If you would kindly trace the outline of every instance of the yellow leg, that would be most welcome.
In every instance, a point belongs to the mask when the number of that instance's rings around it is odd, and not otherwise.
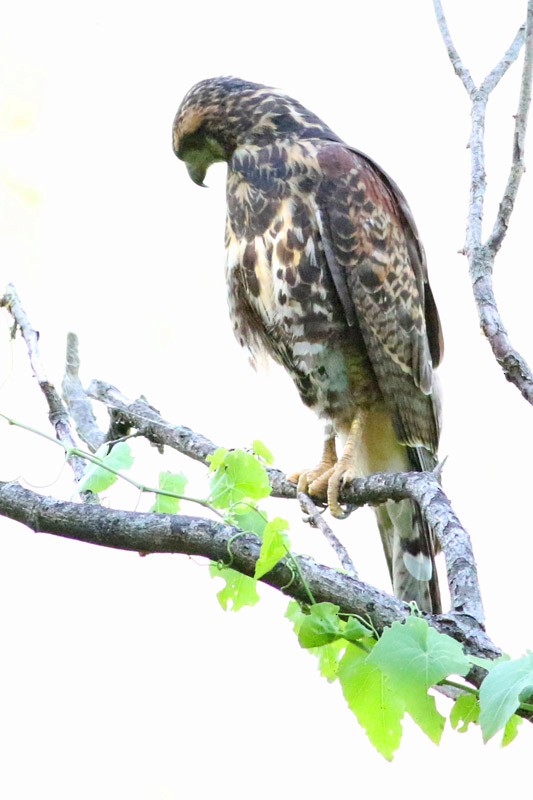
[[[337,462],[337,456],[335,442],[335,434],[328,428],[325,439],[321,461],[316,467],[291,474],[288,479],[292,482],[297,484],[298,491],[308,493],[318,497],[326,498],[329,478],[333,471]]]
[[[359,415],[352,422],[345,444],[343,454],[330,474],[327,486],[327,499],[330,512],[334,517],[342,518],[348,515],[339,502],[339,495],[343,485],[361,475],[361,470],[357,468],[357,460],[361,446],[362,432],[364,421]]]

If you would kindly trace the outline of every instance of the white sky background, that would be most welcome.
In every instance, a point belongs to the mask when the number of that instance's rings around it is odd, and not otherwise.
[[[51,380],[61,383],[66,332],[74,329],[81,339],[83,377],[107,379],[132,397],[142,393],[168,417],[228,446],[247,446],[254,437],[264,439],[285,471],[315,463],[320,449],[320,427],[279,368],[255,375],[234,340],[227,315],[223,274],[224,170],[219,164],[208,173],[209,191],[194,186],[171,150],[170,125],[180,100],[193,82],[224,73],[281,87],[308,106],[349,142],[371,154],[398,182],[410,202],[428,254],[431,281],[443,321],[447,350],[443,368],[445,487],[475,543],[490,635],[514,657],[533,646],[531,619],[531,409],[502,375],[478,329],[462,248],[467,205],[469,108],[467,96],[448,62],[429,2],[331,2],[317,8],[273,0],[259,5],[231,0],[212,13],[202,4],[98,2],[88,4],[21,2],[4,11],[0,41],[0,257],[2,282],[13,281],[41,338],[41,352]],[[447,729],[439,749],[407,722],[403,745],[390,766],[374,752],[335,687],[319,678],[314,659],[300,649],[283,614],[287,602],[265,586],[259,606],[233,614],[220,610],[206,567],[182,557],[129,555],[38,534],[1,518],[0,614],[0,796],[7,798],[86,798],[148,800],[190,797],[355,796],[368,787],[378,798],[393,790],[397,800],[430,791],[435,800],[451,795],[460,780],[462,796],[519,788],[530,772],[531,730],[525,724],[517,742],[502,751],[496,741],[483,747],[478,729],[461,736]],[[533,362],[530,304],[533,260],[529,238],[533,184],[528,171],[497,268],[495,289],[514,344]],[[447,0],[445,8],[458,49],[477,81],[500,59],[525,15],[525,1]],[[1,427],[0,480],[19,479],[41,492],[69,498],[73,488],[59,448],[18,429]],[[0,411],[49,433],[45,405],[32,378],[22,344],[8,344],[9,319],[0,317]],[[519,70],[515,64],[491,101],[488,122],[488,221],[492,223],[509,165]],[[363,577],[389,587],[371,512],[360,512],[335,528],[349,546]],[[170,452],[163,458],[140,443],[133,475],[154,484],[160,469],[184,468],[200,494],[202,471]],[[292,514],[294,548],[335,563],[327,548]],[[109,502],[146,509],[151,501],[128,489],[109,494]]]

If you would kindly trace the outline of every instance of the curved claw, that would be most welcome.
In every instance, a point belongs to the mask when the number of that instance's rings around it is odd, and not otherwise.
[[[344,519],[352,513],[353,507],[349,504],[345,507],[341,506],[339,499],[339,495],[343,486],[353,480],[356,476],[356,471],[351,467],[346,467],[341,461],[333,470],[328,482],[327,489],[327,497],[328,507],[332,516],[338,519]]]

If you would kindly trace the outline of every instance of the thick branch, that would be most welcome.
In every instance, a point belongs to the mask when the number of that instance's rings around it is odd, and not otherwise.
[[[97,545],[147,553],[177,553],[202,556],[227,563],[231,555],[233,567],[244,574],[253,575],[261,544],[260,539],[252,534],[234,535],[240,532],[230,525],[203,518],[175,515],[131,512],[59,501],[53,498],[41,496],[15,483],[0,482],[0,514],[17,521],[37,532],[44,532]],[[395,621],[405,619],[409,613],[409,605],[343,573],[319,564],[309,557],[297,556],[303,576],[317,602],[330,601],[340,606],[342,611],[369,617],[378,631]],[[492,659],[501,653],[486,635],[483,629],[469,616],[462,614],[449,614],[427,618],[435,628],[452,636],[463,644],[468,652]],[[307,602],[308,596],[302,583],[293,574],[286,558],[263,578],[264,582],[300,601]]]

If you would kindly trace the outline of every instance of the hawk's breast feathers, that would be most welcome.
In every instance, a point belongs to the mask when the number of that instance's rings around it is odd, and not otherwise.
[[[238,148],[229,162],[227,199],[228,203],[226,243],[230,309],[238,338],[254,352],[262,346],[290,371],[305,402],[325,417],[353,416],[354,406],[369,406],[383,399],[391,408],[397,434],[403,443],[436,451],[438,436],[438,412],[430,396],[433,384],[432,338],[439,348],[440,335],[428,285],[423,251],[402,194],[368,158],[340,143],[315,139],[290,141]]]

